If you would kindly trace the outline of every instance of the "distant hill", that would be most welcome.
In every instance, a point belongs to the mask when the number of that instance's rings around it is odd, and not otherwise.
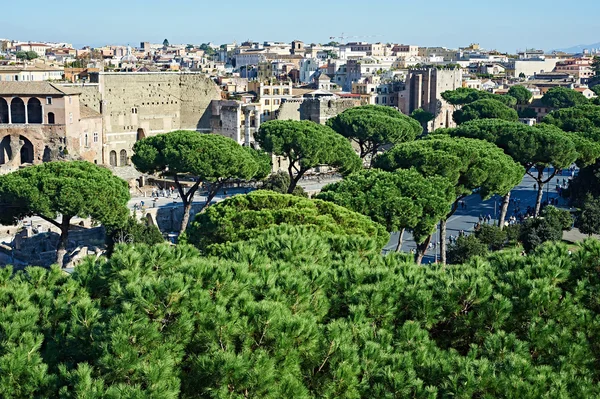
[[[600,42],[596,43],[587,45],[579,45],[568,48],[556,49],[550,51],[560,51],[568,53],[582,53],[584,49],[589,49],[587,50],[594,49],[599,49],[600,47]]]

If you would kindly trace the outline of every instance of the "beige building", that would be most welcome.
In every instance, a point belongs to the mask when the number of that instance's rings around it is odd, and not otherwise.
[[[133,146],[136,141],[144,137],[181,129],[211,132],[211,101],[221,99],[221,89],[203,73],[159,72],[102,72],[90,74],[90,83],[64,86],[81,91],[81,101],[92,110],[102,115],[103,139],[102,163],[113,166],[129,165]]]
[[[456,89],[462,87],[462,69],[452,69],[422,68],[422,69],[412,69],[407,76],[405,90],[400,92],[398,102],[403,113],[408,115],[417,109],[421,108],[435,115],[435,119],[428,124],[429,132],[441,127],[454,127],[455,125],[452,116],[454,110],[453,106],[447,103],[441,96],[443,92]]]
[[[61,68],[50,67],[39,63],[35,63],[31,65],[22,65],[0,66],[0,82],[37,82],[51,80],[62,80],[65,71]]]
[[[0,84],[0,167],[3,172],[9,172],[24,164],[35,164],[65,157],[86,159],[91,162],[101,163],[102,143],[102,120],[99,114],[85,108],[80,103],[80,92],[75,89],[60,87],[47,82],[8,82]]]
[[[397,44],[392,47],[392,55],[400,57],[400,56],[405,57],[415,57],[419,55],[419,47],[417,46],[411,45]]]
[[[258,81],[253,81],[248,83],[248,91],[256,93],[261,115],[260,122],[264,122],[273,119],[275,115],[275,111],[278,110],[281,104],[284,99],[291,99],[293,96],[293,87],[291,82],[285,83],[277,83],[271,84]]]
[[[25,52],[32,51],[34,52],[41,58],[45,57],[46,53],[47,50],[50,49],[50,46],[42,43],[23,43],[16,45],[16,51],[23,51]]]

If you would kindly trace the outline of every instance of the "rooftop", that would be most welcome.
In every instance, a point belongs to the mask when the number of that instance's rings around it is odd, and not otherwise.
[[[56,95],[60,96],[80,94],[80,91],[75,88],[63,87],[47,82],[2,82],[0,85],[0,94],[5,96],[10,95]]]
[[[102,116],[101,114],[89,107],[80,102],[80,119],[97,118],[101,118]]]

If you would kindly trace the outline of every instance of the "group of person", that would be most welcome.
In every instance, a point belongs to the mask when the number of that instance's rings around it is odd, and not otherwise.
[[[153,187],[152,192],[152,197],[154,198],[165,197],[172,197],[175,192],[175,188],[172,186],[168,187],[162,188]]]

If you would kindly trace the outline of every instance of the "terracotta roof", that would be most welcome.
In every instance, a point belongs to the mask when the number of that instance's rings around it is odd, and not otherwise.
[[[102,116],[101,114],[89,107],[80,102],[80,119],[97,118],[101,118]]]
[[[46,82],[0,82],[0,95],[69,95],[80,94],[80,92],[74,88],[67,87],[63,87]]]

